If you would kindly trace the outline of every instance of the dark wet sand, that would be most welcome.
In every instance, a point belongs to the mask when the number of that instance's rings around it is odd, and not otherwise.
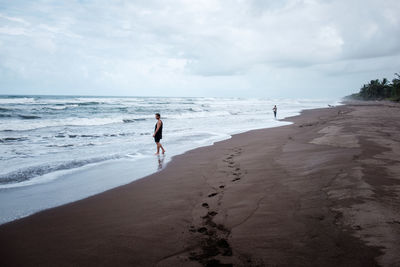
[[[0,226],[0,266],[191,266],[231,264],[235,266],[377,266],[400,266],[400,105],[388,103],[353,103],[345,106],[307,111],[300,116],[289,118],[296,123],[288,126],[247,132],[211,146],[197,149],[176,157],[165,169],[144,179],[68,205],[44,211],[29,217]]]

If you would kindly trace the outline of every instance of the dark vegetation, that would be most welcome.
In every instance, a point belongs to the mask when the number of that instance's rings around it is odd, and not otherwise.
[[[390,83],[387,78],[383,78],[382,80],[376,79],[377,80],[372,80],[368,83],[363,85],[359,92],[351,95],[346,98],[361,100],[385,100],[400,101],[400,75],[397,73],[395,73],[395,79],[394,77]]]

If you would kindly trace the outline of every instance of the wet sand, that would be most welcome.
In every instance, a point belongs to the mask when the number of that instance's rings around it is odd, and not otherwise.
[[[306,111],[299,116],[288,119],[295,124],[278,128],[258,130],[240,134],[212,146],[196,149],[175,157],[164,170],[135,182],[77,202],[41,212],[32,216],[0,226],[0,266],[231,266],[400,266],[400,105],[391,103],[352,103],[339,107]]]

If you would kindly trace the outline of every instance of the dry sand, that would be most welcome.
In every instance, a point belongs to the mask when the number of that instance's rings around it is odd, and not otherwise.
[[[202,266],[338,266],[400,266],[400,106],[395,103],[354,103],[334,108],[306,111],[301,115],[289,119],[295,124],[277,128],[252,131],[234,136],[230,139],[211,146],[197,149],[178,156],[162,171],[132,183],[74,203],[41,212],[32,216],[0,226],[0,266]]]

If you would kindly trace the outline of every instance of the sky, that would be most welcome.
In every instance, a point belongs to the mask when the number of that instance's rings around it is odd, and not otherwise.
[[[150,0],[138,1],[40,0],[34,1],[0,0],[0,94],[103,95],[154,96],[276,97],[325,98],[344,96],[357,91],[362,85],[372,79],[387,77],[392,80],[395,72],[400,72],[400,1],[396,0],[230,0]]]

